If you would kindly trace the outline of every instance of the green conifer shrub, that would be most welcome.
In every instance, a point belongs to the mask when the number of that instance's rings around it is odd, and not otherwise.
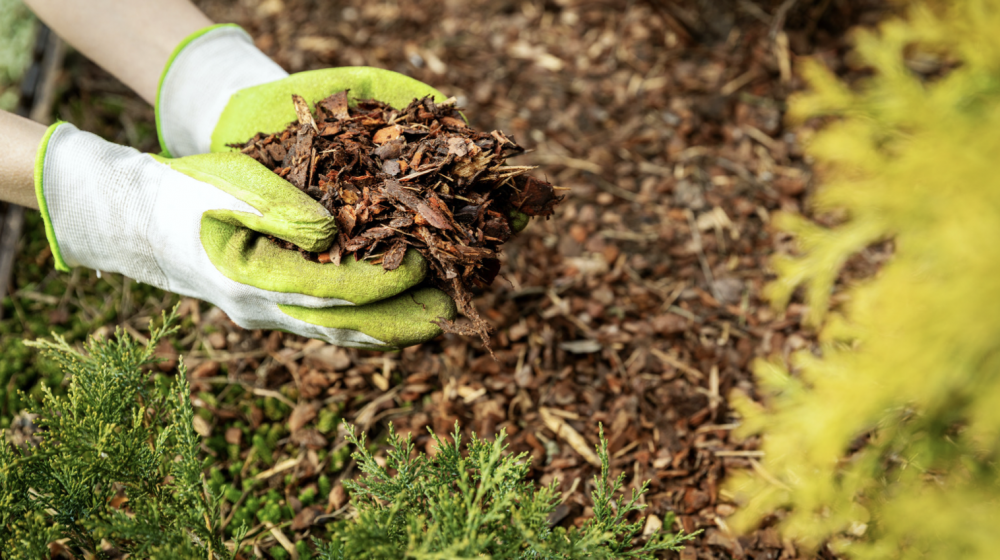
[[[130,554],[133,558],[220,559],[232,557],[219,534],[219,500],[206,483],[199,454],[200,437],[193,430],[190,391],[182,366],[172,385],[157,390],[143,367],[154,362],[153,351],[160,339],[173,332],[171,314],[160,328],[152,329],[148,344],[141,345],[119,330],[110,341],[91,337],[81,354],[61,340],[29,343],[43,350],[72,377],[66,396],[57,396],[43,387],[43,399],[32,406],[41,439],[37,446],[19,449],[0,440],[0,558],[48,558],[48,544],[58,539],[67,539],[67,548],[78,557],[99,558],[115,555]],[[246,528],[235,537],[238,543]]]
[[[814,546],[830,538],[836,549],[853,558],[996,558],[1000,552],[1000,471],[1000,231],[1000,1],[968,0],[961,2],[913,3],[905,18],[888,21],[877,30],[856,32],[856,53],[874,74],[851,88],[815,62],[805,67],[811,91],[790,102],[792,120],[821,116],[831,120],[809,144],[823,178],[814,200],[817,210],[846,209],[847,221],[827,229],[796,215],[778,215],[775,225],[797,237],[801,253],[773,261],[779,279],[770,287],[772,300],[781,308],[802,285],[812,321],[820,328],[821,351],[795,353],[789,367],[779,361],[757,363],[755,370],[765,405],[735,395],[744,434],[764,433],[764,469],[731,479],[729,488],[747,502],[735,522],[745,530],[774,510],[787,509],[780,526],[787,535]],[[828,313],[831,290],[844,261],[873,242],[893,238],[894,256],[873,278],[847,288],[848,302]]]
[[[679,551],[693,535],[656,532],[640,545],[635,542],[643,529],[642,519],[630,524],[628,517],[646,507],[638,502],[649,484],[633,490],[629,499],[614,496],[621,489],[625,474],[610,482],[608,451],[602,428],[597,449],[602,465],[601,474],[594,477],[593,505],[594,516],[578,529],[550,528],[548,518],[560,501],[556,484],[537,490],[526,478],[530,469],[527,453],[514,456],[506,453],[506,434],[502,430],[492,442],[472,436],[463,455],[458,425],[449,442],[432,433],[439,451],[433,457],[415,453],[410,437],[401,438],[390,428],[386,467],[380,466],[367,448],[364,434],[355,437],[354,428],[346,424],[348,441],[357,449],[353,455],[364,475],[360,482],[345,482],[358,516],[337,526],[331,541],[318,544],[320,560],[480,559],[553,559],[566,560],[637,559],[652,560],[656,551]],[[669,527],[674,519],[669,516],[663,523]]]
[[[220,500],[238,501],[241,493],[226,483],[219,467],[208,467],[201,461],[185,368],[169,383],[154,382],[145,367],[155,362],[153,351],[160,340],[172,333],[173,314],[142,345],[119,330],[110,341],[91,337],[81,354],[63,341],[29,343],[47,353],[71,379],[64,397],[42,387],[42,400],[33,405],[40,443],[19,448],[0,440],[0,560],[49,558],[49,544],[59,539],[78,558],[226,559],[234,556],[251,523],[278,522],[291,515],[275,490],[248,499],[257,520],[234,518],[232,540],[224,540],[219,511]],[[643,519],[629,520],[646,506],[638,502],[648,486],[633,490],[629,499],[619,495],[625,475],[609,481],[609,457],[602,429],[598,450],[603,472],[594,478],[594,517],[579,529],[551,528],[548,519],[561,498],[555,485],[537,490],[529,479],[528,455],[507,455],[504,432],[491,442],[473,436],[463,453],[458,426],[450,444],[434,435],[440,450],[433,458],[415,454],[413,444],[390,429],[386,468],[380,467],[361,436],[348,426],[348,440],[357,450],[354,455],[364,475],[360,483],[345,482],[358,515],[333,524],[333,539],[312,544],[319,559],[553,559],[568,560],[628,558],[651,560],[658,551],[679,550],[692,535],[657,533],[642,537]],[[328,476],[318,477],[320,496],[329,495],[331,484]],[[301,559],[314,556],[305,541],[295,545]],[[307,505],[319,497],[309,488],[298,496]],[[279,546],[267,551],[272,558],[286,558],[289,554]]]

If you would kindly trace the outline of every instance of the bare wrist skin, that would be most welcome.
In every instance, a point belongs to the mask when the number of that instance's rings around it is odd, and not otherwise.
[[[83,2],[68,0],[26,0],[26,4],[58,35],[115,76],[150,103],[155,103],[159,78],[174,48],[190,34],[213,23],[188,0],[90,0]],[[0,112],[0,200],[38,209],[34,186],[34,164],[37,150],[46,130],[45,126],[7,112]]]
[[[37,149],[47,128],[46,126],[8,112],[0,111],[0,200],[17,204],[34,209],[38,209],[38,202],[35,194],[34,181],[34,166]]]
[[[149,103],[155,103],[159,78],[174,48],[195,31],[210,26],[213,22],[188,0],[26,0],[25,4],[58,35],[104,69],[108,71],[136,92]]]

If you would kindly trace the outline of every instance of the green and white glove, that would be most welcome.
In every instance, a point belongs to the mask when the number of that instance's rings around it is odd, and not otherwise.
[[[415,287],[426,275],[426,263],[415,253],[407,255],[404,265],[393,271],[347,259],[339,266],[327,266],[305,260],[297,252],[281,249],[265,236],[269,234],[314,252],[329,247],[337,227],[326,209],[249,157],[236,153],[215,153],[168,160],[114,144],[61,122],[49,128],[39,148],[35,172],[35,189],[58,270],[79,266],[120,273],[160,288],[215,303],[242,327],[280,329],[344,346],[374,349],[393,349],[420,343],[441,333],[434,321],[454,318],[455,305],[442,291]]]
[[[289,75],[256,47],[248,34],[236,25],[220,24],[201,30],[187,38],[175,49],[161,77],[156,104],[157,127],[161,146],[167,154],[175,157],[202,153],[230,151],[226,144],[243,143],[258,132],[273,133],[283,130],[289,122],[297,120],[290,94],[298,94],[311,104],[339,91],[350,89],[350,99],[375,99],[399,108],[407,106],[413,99],[429,95],[438,102],[446,97],[429,85],[395,72],[371,67],[347,67],[316,70]]]
[[[374,98],[396,106],[406,106],[413,98],[428,95],[443,101],[444,96],[426,84],[391,71],[360,67],[327,69],[301,73],[291,76],[255,47],[249,35],[238,26],[223,24],[206,28],[185,39],[174,51],[161,76],[155,108],[158,134],[165,155],[176,157],[215,152],[233,152],[226,144],[244,142],[258,132],[272,133],[283,130],[289,122],[297,120],[290,94],[299,94],[311,104],[339,91],[350,89],[352,98]],[[397,293],[400,285],[377,266],[353,262],[344,270],[336,273],[337,265],[322,265],[325,274],[338,275],[339,283],[368,302],[357,309],[358,316],[365,316],[369,325],[392,325],[406,337],[394,336],[392,346],[402,346],[419,343],[441,333],[440,328],[433,324],[428,328],[428,317],[455,318],[454,303],[442,292],[427,287],[414,294],[419,297],[407,300],[408,294],[397,296],[395,305],[379,300]],[[353,328],[342,321],[343,313],[318,312],[301,307],[284,310],[300,319],[334,329]],[[410,250],[398,270],[400,278],[421,280],[427,272],[427,263],[419,253]],[[302,265],[293,262],[300,255],[288,255],[282,259],[289,271],[297,271]],[[432,302],[426,309],[410,309],[402,304],[408,301],[412,307]]]

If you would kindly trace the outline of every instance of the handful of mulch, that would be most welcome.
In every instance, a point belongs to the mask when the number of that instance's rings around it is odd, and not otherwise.
[[[472,304],[471,286],[490,286],[501,268],[497,257],[501,245],[511,237],[518,213],[529,216],[551,216],[555,204],[562,200],[551,184],[526,175],[533,167],[504,165],[507,158],[525,151],[499,131],[483,132],[469,128],[451,99],[435,104],[429,97],[414,100],[402,111],[375,100],[359,100],[353,109],[348,106],[347,90],[317,102],[314,116],[302,96],[292,95],[298,119],[280,133],[267,135],[259,133],[242,145],[234,145],[321,203],[335,216],[339,233],[328,253],[304,253],[305,258],[337,266],[348,253],[391,270],[399,266],[408,247],[419,251],[430,264],[429,280],[455,300],[459,311],[471,320],[471,327],[442,321],[440,326],[448,332],[479,335],[489,349],[489,329]],[[292,244],[275,239],[283,247],[293,249]]]

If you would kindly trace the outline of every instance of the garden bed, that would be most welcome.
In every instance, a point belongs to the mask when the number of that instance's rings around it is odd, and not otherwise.
[[[537,220],[503,246],[499,280],[474,292],[476,308],[493,329],[494,360],[479,339],[453,334],[393,354],[339,349],[283,333],[240,330],[217,310],[190,300],[182,303],[186,325],[173,346],[162,348],[167,375],[181,353],[191,368],[200,428],[221,480],[258,478],[301,514],[281,529],[292,541],[323,532],[322,521],[346,514],[338,479],[356,475],[334,421],[342,416],[379,438],[390,421],[426,450],[431,440],[423,426],[448,434],[455,421],[484,436],[506,428],[513,451],[529,451],[538,482],[559,481],[566,500],[553,522],[579,525],[590,513],[586,497],[595,468],[590,453],[601,422],[610,441],[613,466],[636,484],[652,478],[647,512],[662,520],[672,511],[685,531],[705,530],[682,558],[797,558],[807,556],[769,527],[736,538],[725,521],[737,509],[721,488],[728,471],[754,468],[760,454],[755,440],[736,442],[729,436],[737,423],[725,401],[735,387],[753,394],[752,360],[810,346],[816,335],[801,325],[801,304],[777,316],[762,298],[770,254],[791,249],[769,226],[774,211],[802,211],[814,175],[801,150],[808,128],[787,131],[782,123],[785,98],[801,86],[795,60],[813,54],[838,71],[845,72],[846,28],[878,19],[878,3],[803,3],[780,15],[778,1],[701,11],[654,2],[460,3],[441,13],[438,2],[411,0],[390,4],[355,2],[315,5],[300,0],[268,0],[258,4],[200,1],[212,19],[243,24],[262,49],[290,71],[364,64],[401,71],[456,97],[475,129],[502,130],[530,151],[513,163],[540,166],[541,178],[571,189],[550,220]],[[148,317],[175,300],[82,271],[63,298],[66,279],[53,278],[34,264],[16,272],[22,316],[11,307],[3,332],[15,334],[38,316],[82,334],[82,319],[124,324],[141,335]],[[148,144],[152,113],[99,71],[75,58],[58,116],[123,143]],[[331,492],[311,511],[296,499],[305,488],[320,487],[319,471],[330,472]],[[881,257],[873,252],[849,265],[843,280],[868,273]],[[48,258],[37,239],[26,244],[19,259],[32,264]],[[89,289],[110,292],[107,309],[83,296]],[[256,541],[263,551],[278,543],[272,532],[260,531]],[[75,117],[79,105],[92,109]]]

